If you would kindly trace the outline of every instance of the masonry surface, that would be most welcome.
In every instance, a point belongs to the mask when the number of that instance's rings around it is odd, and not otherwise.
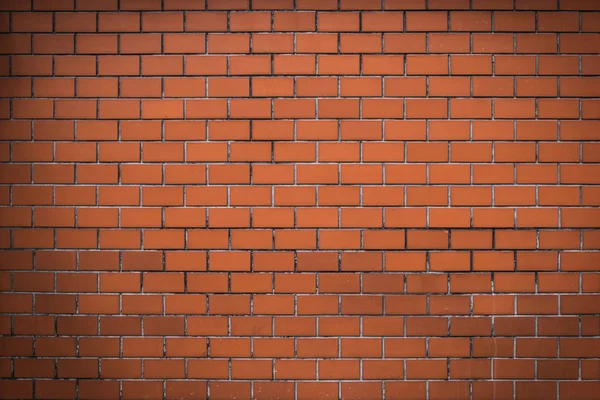
[[[244,399],[587,400],[598,399],[600,383],[600,0],[0,0],[0,399]]]

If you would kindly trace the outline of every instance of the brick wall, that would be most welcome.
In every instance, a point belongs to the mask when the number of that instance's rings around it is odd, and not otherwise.
[[[0,159],[0,398],[7,399],[420,399],[473,399],[597,399],[600,388],[600,9],[598,0],[0,0]]]

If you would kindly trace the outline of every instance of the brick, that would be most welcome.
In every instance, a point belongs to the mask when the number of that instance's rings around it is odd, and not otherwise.
[[[205,34],[191,34],[171,33],[164,35],[164,50],[165,54],[170,54],[175,53],[179,54],[186,53],[205,53]]]
[[[430,12],[424,12],[408,11],[406,14],[406,25],[407,31],[445,31],[448,29],[447,12],[434,11]]]
[[[296,32],[315,31],[315,24],[316,16],[314,12],[294,12],[276,11],[274,14],[274,31],[292,31]]]
[[[218,11],[216,12],[203,12],[189,11],[186,16],[186,31],[191,32],[197,31],[204,32],[218,32],[227,30],[227,13]]]
[[[0,376],[19,379],[0,384],[0,392],[11,398],[162,398],[323,398],[413,398],[591,398],[598,370],[594,344],[598,334],[599,186],[598,110],[597,4],[590,0],[476,0],[294,1],[88,0],[5,0],[0,7],[0,131],[0,202],[1,312]]]
[[[474,11],[454,11],[450,13],[450,30],[457,31],[491,31],[491,13],[480,11],[476,12]]]
[[[101,32],[139,32],[140,28],[140,17],[139,13],[134,13],[122,12],[116,13],[107,12],[103,13],[100,13],[98,17],[98,30]]]

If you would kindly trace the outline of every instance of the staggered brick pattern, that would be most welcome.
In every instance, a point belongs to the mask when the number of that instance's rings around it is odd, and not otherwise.
[[[600,0],[0,0],[0,248],[0,397],[4,399],[381,399],[453,400],[599,399],[600,378]]]

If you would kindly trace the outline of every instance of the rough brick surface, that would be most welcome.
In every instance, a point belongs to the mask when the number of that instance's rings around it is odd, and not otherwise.
[[[348,399],[446,400],[535,399],[593,400],[600,392],[600,0],[0,0],[0,399]]]

